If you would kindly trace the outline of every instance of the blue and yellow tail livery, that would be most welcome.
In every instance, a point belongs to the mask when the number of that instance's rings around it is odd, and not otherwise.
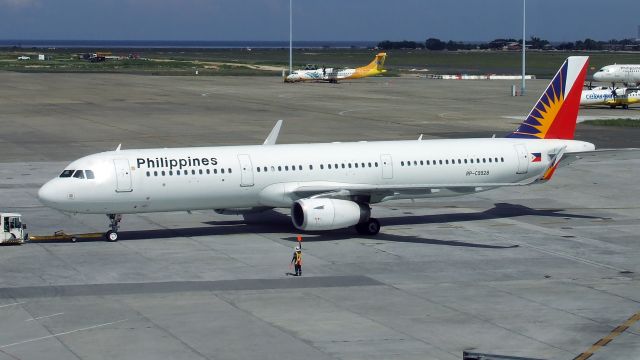
[[[575,130],[582,89],[588,65],[588,56],[571,56],[564,62],[523,123],[512,133],[506,136],[512,138],[549,139],[573,139]]]

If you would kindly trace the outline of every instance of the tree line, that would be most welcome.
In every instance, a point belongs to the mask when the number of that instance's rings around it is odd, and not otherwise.
[[[446,50],[450,51],[463,50],[516,50],[521,49],[522,39],[505,38],[496,39],[489,42],[477,43],[471,43],[459,42],[450,40],[446,42],[436,38],[428,38],[425,42],[407,41],[390,41],[386,40],[378,43],[378,48],[383,50],[400,49],[425,49],[435,51],[439,51]],[[638,40],[630,39],[599,41],[588,38],[584,40],[580,40],[573,42],[564,42],[553,44],[546,40],[533,36],[526,41],[527,49],[548,50],[631,50],[640,51],[640,43]]]

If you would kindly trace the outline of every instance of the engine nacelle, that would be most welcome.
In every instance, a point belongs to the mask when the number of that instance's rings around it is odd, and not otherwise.
[[[370,214],[370,209],[368,205],[357,203],[352,201],[336,199],[316,198],[318,199],[303,199],[295,201],[291,208],[291,216],[293,224],[297,229],[311,231],[331,230],[344,228],[368,221]]]

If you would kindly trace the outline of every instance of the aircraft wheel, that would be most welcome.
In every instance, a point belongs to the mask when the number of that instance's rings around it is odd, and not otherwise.
[[[362,235],[367,235],[371,236],[376,235],[379,233],[380,229],[380,222],[376,219],[371,217],[368,221],[358,224],[355,226],[357,232]]]
[[[627,109],[629,108],[627,104],[623,104],[625,105],[622,105],[622,108],[626,110]]]
[[[118,236],[117,232],[110,230],[105,234],[106,239],[110,242],[114,242],[118,241]]]

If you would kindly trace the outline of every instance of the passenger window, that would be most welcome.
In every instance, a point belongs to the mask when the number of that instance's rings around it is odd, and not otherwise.
[[[85,170],[85,174],[87,179],[95,179],[95,178],[94,174],[92,170]]]
[[[264,166],[263,169],[264,172],[267,172],[268,170],[267,166]]]
[[[203,170],[201,169],[199,169],[199,174],[202,175],[203,174]]]
[[[213,173],[216,174],[218,173],[218,170],[217,169],[213,169]]]
[[[148,170],[146,173],[147,178],[148,177],[150,176],[150,172]]]
[[[83,179],[85,178],[83,170],[76,170],[73,175],[74,178]]]
[[[278,171],[282,171],[282,167],[280,166],[278,166]]]
[[[176,175],[181,175],[181,174],[180,170],[177,170],[176,173]]]
[[[313,165],[309,165],[309,169],[312,170],[313,170]]]
[[[298,168],[298,170],[302,170],[303,169],[302,165],[299,165]]]
[[[257,172],[261,172],[261,168],[259,167],[257,167]]]
[[[376,161],[375,163],[375,167],[378,167],[378,163]]]
[[[354,167],[357,168],[358,168],[358,163],[354,163]]]
[[[224,174],[225,172],[224,168],[220,169],[221,174]]]
[[[401,166],[404,166],[404,161],[401,161]]]
[[[158,172],[156,171],[154,171],[154,176],[158,176]]]
[[[283,167],[285,168],[285,171],[288,171],[288,166]]]
[[[320,164],[320,169],[324,169],[324,165],[322,164]]]
[[[168,172],[169,176],[173,176],[173,171],[171,170]]]
[[[67,178],[72,176],[74,172],[74,170],[65,170],[58,176],[62,178]]]
[[[165,171],[161,171],[161,175],[164,176],[165,176]]]
[[[206,174],[209,175],[210,173],[210,169],[206,169]]]
[[[195,175],[196,174],[195,169],[192,169],[191,173],[193,174],[191,175]]]
[[[351,163],[348,163],[348,168],[351,168],[352,167]]]
[[[232,173],[232,169],[230,168],[228,168],[228,173],[231,174]]]

